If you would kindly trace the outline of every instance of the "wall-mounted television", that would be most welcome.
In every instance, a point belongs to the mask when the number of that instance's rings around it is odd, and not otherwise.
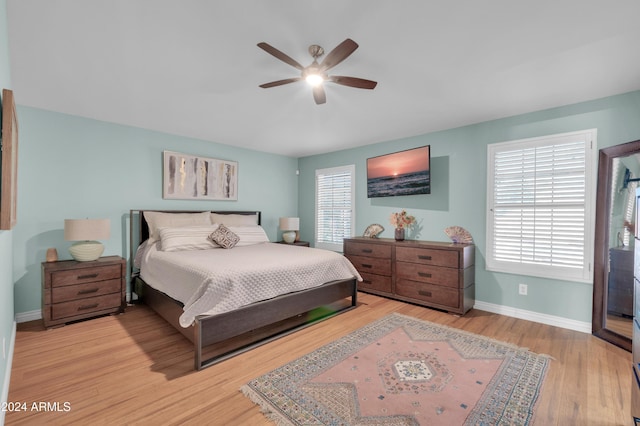
[[[367,198],[430,194],[431,188],[430,165],[430,145],[420,147],[367,159]]]

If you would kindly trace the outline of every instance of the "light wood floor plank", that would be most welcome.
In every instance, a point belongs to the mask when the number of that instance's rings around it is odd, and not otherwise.
[[[630,425],[631,354],[590,335],[475,310],[462,317],[371,295],[360,293],[358,308],[268,344],[199,372],[193,371],[192,346],[186,339],[145,306],[130,307],[125,314],[94,319],[51,330],[44,330],[40,322],[18,324],[9,394],[9,402],[26,402],[30,410],[33,402],[69,402],[70,412],[6,412],[6,425],[62,424],[121,424],[266,425],[270,424],[251,401],[239,392],[239,388],[250,380],[390,313],[395,312],[461,329],[527,348],[553,357],[538,403],[535,425]]]

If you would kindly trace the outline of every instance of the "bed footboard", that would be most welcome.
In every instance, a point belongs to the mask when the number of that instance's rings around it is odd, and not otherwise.
[[[194,368],[200,370],[261,345],[354,308],[357,303],[357,281],[352,279],[333,281],[311,289],[284,295],[268,300],[252,304],[230,312],[211,316],[200,316],[190,328],[179,327],[178,318],[183,308],[176,301],[146,285],[143,291],[143,301],[194,343]]]

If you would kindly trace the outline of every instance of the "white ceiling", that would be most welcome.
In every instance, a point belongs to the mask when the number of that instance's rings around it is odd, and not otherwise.
[[[18,104],[258,150],[299,157],[431,132],[640,89],[640,0],[484,0],[237,0],[233,1],[179,0],[7,0],[12,87]],[[259,84],[300,75],[296,69],[272,57],[255,45],[264,40],[306,66],[313,60],[306,51],[311,43],[323,46],[327,52],[348,37],[361,46],[330,73],[376,80],[379,84],[373,91],[326,84],[327,104],[315,105],[310,88],[303,82],[267,89],[258,88]]]

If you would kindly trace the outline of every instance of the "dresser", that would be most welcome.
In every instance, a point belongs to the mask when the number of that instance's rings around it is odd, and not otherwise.
[[[622,247],[610,248],[609,252],[610,266],[607,297],[607,313],[615,315],[633,317],[633,287],[634,273],[633,269],[634,259],[634,253],[633,248],[626,246]]]
[[[61,325],[73,321],[90,318],[105,314],[124,312],[126,304],[125,298],[126,286],[126,261],[118,256],[106,256],[93,261],[83,262],[72,260],[42,263],[42,313],[44,324],[47,328]]]
[[[459,244],[411,240],[397,241],[393,239],[357,237],[344,240],[344,254],[352,263],[363,278],[363,282],[358,284],[358,290],[439,309],[458,314],[463,314],[473,307],[475,300],[475,246],[471,244]]]

